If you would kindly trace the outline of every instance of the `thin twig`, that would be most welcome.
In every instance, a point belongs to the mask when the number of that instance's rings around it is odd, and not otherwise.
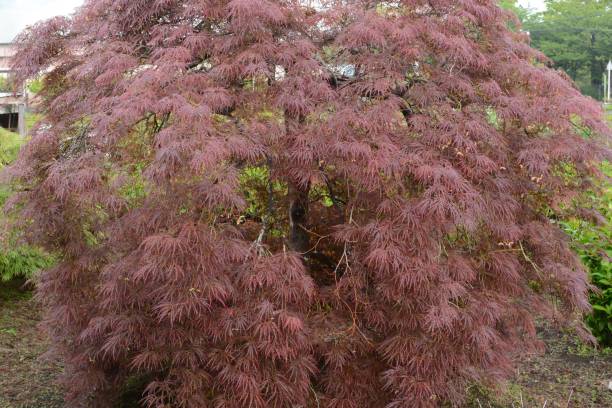
[[[300,228],[309,233],[318,237],[318,239],[313,247],[308,250],[305,252],[301,253],[302,255],[306,255],[309,253],[316,251],[318,246],[322,240],[330,237],[332,235],[321,235],[311,230],[310,230],[302,225],[299,225]]]
[[[273,211],[274,203],[273,190],[273,186],[271,174],[272,170],[272,160],[270,156],[267,156],[268,176],[267,191],[268,197],[267,203],[266,214],[262,218],[262,227],[259,234],[257,239],[253,244],[257,249],[259,256],[263,256],[269,254],[269,251],[264,247],[263,243],[265,236],[271,228],[271,221],[273,218]]]
[[[318,398],[318,396],[316,392],[312,386],[311,384],[310,387],[310,388],[313,393],[315,397],[316,405],[317,403],[317,408],[320,408],[320,402]]]
[[[342,297],[340,294],[338,286],[338,271],[343,262],[345,265],[345,274],[347,274],[351,269],[349,262],[349,243],[345,241],[342,255],[337,264],[334,270],[335,292],[336,296],[348,309],[352,319],[352,325],[345,331],[357,331],[364,339],[368,344],[373,345],[372,341],[364,334],[357,323],[358,311],[358,302],[356,288],[353,295],[355,300],[355,306],[354,311],[351,307]],[[349,221],[349,225],[353,220],[354,207],[352,207],[350,212]]]
[[[572,388],[566,404],[566,408],[569,408],[571,400],[573,393],[573,388]]]
[[[519,241],[519,245],[522,253],[525,259],[526,260],[532,265],[534,269],[538,274],[538,275],[542,275],[542,272],[535,262],[529,257],[525,251],[521,241]]]

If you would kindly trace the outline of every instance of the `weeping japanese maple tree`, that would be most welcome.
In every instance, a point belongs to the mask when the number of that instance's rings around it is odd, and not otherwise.
[[[562,233],[548,217],[587,187],[599,160],[609,154],[595,140],[607,134],[598,104],[582,96],[563,74],[550,68],[545,57],[529,47],[527,36],[510,28],[519,24],[492,0],[314,1],[280,0],[87,0],[75,15],[38,24],[19,35],[18,80],[45,75],[40,107],[45,119],[35,129],[11,175],[21,191],[13,201],[32,241],[62,256],[57,266],[42,275],[39,289],[55,351],[66,361],[65,384],[70,406],[110,406],[126,382],[142,382],[144,407],[265,407],[404,408],[462,404],[469,383],[495,384],[512,373],[512,360],[525,351],[538,348],[533,319],[541,315],[581,331],[581,315],[587,311],[588,278]]]

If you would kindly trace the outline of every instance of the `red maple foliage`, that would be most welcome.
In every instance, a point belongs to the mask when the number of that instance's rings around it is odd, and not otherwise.
[[[47,307],[46,326],[66,364],[67,399],[72,406],[108,406],[126,381],[138,378],[146,384],[143,404],[152,407],[267,407],[400,408],[461,404],[470,382],[496,383],[510,374],[514,357],[537,346],[533,318],[545,315],[571,326],[589,309],[587,276],[562,233],[545,215],[588,187],[598,161],[609,154],[595,142],[595,135],[608,135],[597,103],[582,96],[565,76],[547,67],[547,59],[529,47],[526,35],[508,28],[513,17],[490,0],[315,1],[279,0],[90,0],[72,18],[57,18],[31,27],[18,38],[20,50],[15,62],[20,81],[44,72],[43,108],[44,116],[11,172],[23,191],[14,198],[33,241],[61,254],[61,262],[42,276],[38,294]],[[568,183],[561,170],[570,168],[579,182]]]

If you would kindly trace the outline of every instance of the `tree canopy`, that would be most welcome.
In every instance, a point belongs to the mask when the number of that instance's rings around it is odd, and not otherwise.
[[[561,68],[569,74],[571,78],[579,84],[584,93],[597,98],[603,98],[603,76],[607,62],[612,58],[612,2],[605,0],[549,0],[545,11],[538,13],[532,13],[517,6],[516,1],[504,0],[502,5],[516,12],[524,24],[524,29],[529,32],[532,39],[532,45],[541,51],[554,61],[556,66]]]
[[[150,407],[389,407],[428,407],[461,403],[471,382],[494,383],[511,374],[514,356],[539,347],[534,328],[535,316],[551,317],[589,337],[580,320],[588,309],[586,273],[560,230],[546,218],[545,209],[566,207],[573,196],[587,188],[599,160],[610,155],[596,140],[609,133],[597,103],[581,95],[563,74],[546,67],[544,55],[528,47],[526,34],[507,29],[511,15],[491,0],[318,1],[317,8],[299,0],[90,0],[71,18],[55,18],[21,33],[15,65],[20,81],[46,72],[40,95],[44,116],[10,173],[19,192],[10,202],[33,242],[58,255],[58,264],[40,277],[39,294],[47,309],[46,327],[66,364],[65,381],[68,403],[76,407],[109,407],[121,386],[131,381],[145,383],[143,404]],[[568,184],[562,169],[572,170],[575,180]]]

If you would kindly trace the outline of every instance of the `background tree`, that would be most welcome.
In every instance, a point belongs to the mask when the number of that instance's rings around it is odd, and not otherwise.
[[[564,234],[546,218],[546,209],[559,207],[588,186],[606,152],[581,130],[607,135],[598,104],[585,98],[558,73],[543,66],[544,57],[526,44],[526,36],[507,29],[509,16],[494,0],[324,1],[316,9],[296,0],[89,0],[72,19],[56,18],[22,33],[16,65],[21,80],[46,72],[41,95],[45,117],[10,173],[21,192],[8,205],[19,211],[32,241],[62,255],[59,264],[43,274],[38,294],[48,309],[46,322],[56,350],[65,358],[67,398],[72,406],[109,406],[121,385],[134,378],[146,384],[143,403],[149,406],[206,407],[430,407],[463,401],[466,386],[473,381],[492,383],[510,374],[515,355],[539,346],[534,330],[534,316],[552,317],[584,334],[579,317],[588,310],[586,277]],[[568,185],[558,169],[571,167],[578,182]]]
[[[517,0],[500,0],[499,5],[503,8],[511,11],[516,14],[516,15],[521,22],[523,22],[527,19],[530,14],[530,10],[526,8],[521,6]]]
[[[525,19],[524,29],[530,32],[533,46],[540,50],[554,61],[556,65],[566,71],[571,78],[578,83],[584,93],[597,98],[603,98],[602,83],[606,65],[611,57],[612,43],[612,4],[606,0],[548,0],[546,11],[531,15]]]

